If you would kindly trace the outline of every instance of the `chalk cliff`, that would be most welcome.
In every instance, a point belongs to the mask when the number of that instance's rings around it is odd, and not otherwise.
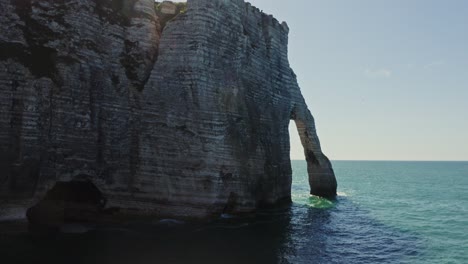
[[[42,213],[36,204],[49,194],[51,200],[61,197],[69,202],[83,203],[96,195],[86,195],[87,185],[92,184],[100,194],[97,209],[108,214],[142,214],[179,218],[210,218],[225,213],[253,212],[260,207],[291,201],[291,179],[290,148],[288,126],[291,120],[295,121],[305,150],[312,194],[333,197],[336,193],[336,182],[330,162],[322,152],[312,116],[307,107],[287,58],[288,26],[242,0],[188,0],[187,9],[163,24],[152,0],[0,0],[0,215],[24,217],[28,208],[32,216]]]

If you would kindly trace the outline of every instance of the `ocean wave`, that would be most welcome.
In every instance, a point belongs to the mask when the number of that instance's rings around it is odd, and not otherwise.
[[[337,195],[343,197],[348,197],[349,195],[347,193],[343,192],[337,192]]]

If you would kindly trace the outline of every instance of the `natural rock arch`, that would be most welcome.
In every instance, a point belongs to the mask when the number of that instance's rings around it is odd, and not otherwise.
[[[304,150],[304,154],[306,159],[309,178],[310,192],[313,195],[330,198],[334,198],[336,195],[337,184],[331,163],[327,157],[322,153],[320,144],[315,127],[315,121],[309,110],[303,106],[299,107],[295,106],[291,113],[291,119],[295,124]]]
[[[262,205],[275,205],[290,198],[291,169],[285,129],[292,113],[300,128],[307,156],[312,193],[328,197],[336,195],[336,183],[329,161],[321,152],[313,121],[288,60],[288,26],[242,0],[188,0],[187,11],[168,22],[163,31],[152,0],[120,1],[101,1],[83,0],[71,5],[64,1],[46,1],[34,0],[20,1],[0,0],[0,18],[7,22],[0,24],[3,33],[0,43],[8,51],[0,55],[0,92],[2,100],[0,111],[0,168],[5,173],[0,180],[0,217],[25,216],[24,212],[57,182],[75,181],[76,172],[86,174],[107,196],[106,208],[117,208],[124,214],[131,213],[169,218],[205,219],[219,216],[224,211],[232,213],[252,213]],[[32,62],[43,52],[51,55],[43,70],[38,70]]]

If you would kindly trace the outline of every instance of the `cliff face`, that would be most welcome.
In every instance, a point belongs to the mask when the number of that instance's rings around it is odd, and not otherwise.
[[[0,0],[0,215],[23,215],[55,186],[68,182],[90,182],[99,189],[103,198],[100,205],[102,210],[113,208],[124,214],[149,214],[163,217],[204,218],[227,213],[251,212],[264,205],[271,205],[290,200],[291,182],[290,148],[288,126],[291,119],[296,122],[306,154],[312,194],[331,197],[336,194],[336,182],[330,162],[322,153],[315,129],[314,120],[307,107],[287,58],[288,27],[241,0],[188,0],[188,9],[162,27],[152,0],[68,0],[54,1],[32,0]]]

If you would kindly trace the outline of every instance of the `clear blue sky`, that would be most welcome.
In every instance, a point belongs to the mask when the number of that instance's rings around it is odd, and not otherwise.
[[[290,28],[289,56],[291,65],[297,74],[302,91],[315,118],[323,150],[331,159],[372,160],[468,160],[468,0],[352,0],[250,0],[252,4],[273,15],[280,21],[286,21]],[[296,131],[292,129],[293,134],[291,155],[293,159],[305,159]]]
[[[290,28],[289,58],[310,109],[314,115],[323,150],[333,160],[468,160],[468,1],[462,0],[290,0],[251,0],[250,2],[265,12],[272,14],[280,21],[286,21]],[[292,128],[292,146],[291,155],[293,159],[304,159],[303,151],[296,131]]]

